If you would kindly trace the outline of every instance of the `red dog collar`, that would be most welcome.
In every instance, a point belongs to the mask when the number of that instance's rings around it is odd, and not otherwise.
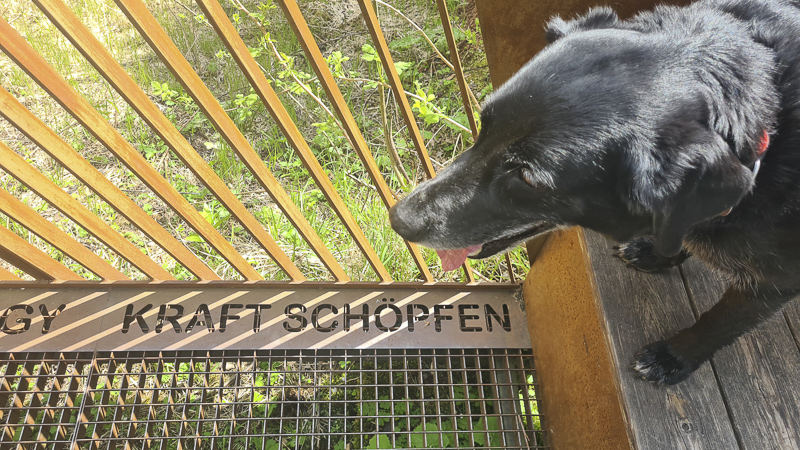
[[[760,140],[759,147],[757,154],[757,158],[754,164],[753,170],[753,174],[754,180],[757,175],[761,165],[761,160],[766,152],[770,142],[770,138],[768,132],[765,130]]]
[[[761,164],[761,160],[766,152],[770,142],[770,137],[768,132],[765,129],[760,140],[759,147],[756,155],[757,157],[754,163],[752,171],[753,171],[753,178],[755,179],[760,169]],[[720,216],[727,216],[732,211],[733,207],[720,214]]]
[[[760,159],[766,151],[769,145],[770,141],[770,137],[767,131],[765,130],[761,138],[758,152],[757,153],[758,158]]]

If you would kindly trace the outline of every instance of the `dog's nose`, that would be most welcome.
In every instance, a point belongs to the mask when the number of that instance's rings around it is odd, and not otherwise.
[[[420,241],[426,229],[423,222],[417,214],[412,214],[406,206],[406,202],[401,201],[390,209],[389,214],[390,222],[393,229],[402,237],[407,241],[416,242]]]

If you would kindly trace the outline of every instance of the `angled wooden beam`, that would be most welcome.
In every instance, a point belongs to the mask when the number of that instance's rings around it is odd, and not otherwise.
[[[264,228],[213,170],[150,99],[147,95],[80,20],[61,0],[34,0],[34,2],[56,26],[153,130],[175,153],[181,160],[208,188],[242,225],[259,243],[281,269],[293,280],[302,281],[305,277]],[[204,279],[214,279],[205,274]]]
[[[198,4],[245,76],[248,80],[296,153],[306,167],[320,189],[380,279],[385,282],[391,282],[392,278],[340,196],[289,114],[274,91],[223,9],[216,0],[196,0]]]
[[[59,250],[101,278],[110,281],[128,280],[130,279],[92,251],[19,200],[4,189],[0,188],[0,210],[5,214],[51,245]]]
[[[22,279],[10,271],[2,267],[0,267],[0,281],[22,281]]]
[[[337,280],[346,281],[350,279],[289,196],[224,110],[144,4],[139,0],[114,0],[134,26],[203,112],[218,131],[273,199],[311,248]]]
[[[4,143],[0,141],[0,167],[75,222],[149,277],[158,280],[174,280],[173,276],[143,253],[140,249],[112,228],[96,215],[37,170]]]
[[[80,276],[70,270],[4,226],[0,226],[0,258],[8,262],[38,280],[84,280]]]
[[[83,126],[123,163],[184,220],[243,277],[250,280],[264,279],[233,247],[167,180],[100,115],[83,96],[79,93],[20,36],[4,19],[0,18],[0,48],[79,122]]]
[[[338,87],[328,66],[307,24],[294,0],[284,0],[279,2],[289,23],[292,28],[320,82],[334,110],[340,119],[343,127],[356,152],[367,170],[371,180],[387,209],[394,205],[395,200],[365,140],[356,123],[351,111]],[[420,271],[421,277],[426,281],[434,281],[418,245],[405,241],[415,263]]]
[[[187,248],[144,211],[124,193],[55,133],[8,92],[0,86],[0,114],[44,151],[69,171],[107,203],[133,224],[193,274],[203,280],[216,280],[220,278]]]

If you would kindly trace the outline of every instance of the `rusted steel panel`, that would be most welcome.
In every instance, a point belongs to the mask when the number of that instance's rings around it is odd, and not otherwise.
[[[356,287],[333,284],[276,286],[239,284],[235,287],[219,287],[207,284],[114,285],[32,287],[25,289],[6,287],[0,303],[7,325],[0,324],[0,351],[92,351],[233,349],[380,348],[526,348],[530,345],[526,323],[518,298],[518,285],[502,285],[486,289],[473,289],[462,284],[443,289],[432,286],[403,287],[392,284],[375,284]]]
[[[198,4],[245,76],[289,142],[344,225],[382,282],[390,282],[392,278],[333,185],[294,122],[264,75],[235,28],[220,5],[216,0],[196,0]]]
[[[156,194],[195,230],[227,261],[246,279],[257,280],[263,278],[233,247],[181,194],[151,166],[143,156],[139,153],[60,75],[4,20],[0,17],[0,48],[16,63],[71,114],[107,148],[114,154]]]
[[[266,190],[336,279],[346,282],[349,278],[286,192],[214,97],[143,3],[138,0],[116,0],[117,4],[162,61],[189,94],[222,136]]]
[[[62,213],[83,227],[83,228],[148,276],[156,280],[169,280],[174,279],[171,274],[144,254],[140,249],[125,238],[79,202],[34,168],[5,144],[0,141],[0,167],[25,185]]]
[[[33,0],[45,14],[82,54],[163,140],[195,175],[220,201],[242,225],[260,244],[281,269],[294,280],[302,281],[306,278],[281,249],[255,217],[251,214],[207,163],[202,158],[121,66],[63,2],[59,0]],[[202,279],[215,279],[219,278],[207,268],[202,275],[196,274]]]
[[[0,226],[0,258],[5,260],[38,280],[82,280],[82,278],[25,240],[14,233],[4,226]]]
[[[630,447],[616,387],[606,337],[602,329],[594,303],[595,294],[592,277],[588,269],[578,229],[554,232],[541,250],[541,255],[533,264],[523,286],[527,317],[538,373],[543,411],[547,414],[551,445],[556,449],[586,448],[616,450]]]
[[[137,205],[125,194],[41,121],[29,111],[7,91],[0,87],[0,114],[55,160],[72,173],[83,183],[132,223],[198,278],[206,280],[216,280],[220,278],[190,251]]]
[[[294,0],[284,0],[279,2],[283,9],[285,15],[303,49],[325,92],[341,122],[350,142],[364,165],[371,179],[387,209],[394,205],[395,201],[394,195],[388,187],[360,130],[341,92],[338,87],[324,58],[307,24]],[[415,263],[420,271],[421,277],[426,281],[432,281],[433,278],[417,245],[405,241]]]
[[[47,220],[31,208],[20,201],[4,189],[0,188],[0,211],[19,223],[26,228],[101,278],[112,281],[128,280],[129,278],[72,237]]]
[[[596,0],[475,0],[476,7],[479,17],[485,50],[492,80],[495,87],[499,87],[536,54],[547,45],[544,28],[547,21],[556,14],[567,19],[586,12],[593,6],[611,6],[622,17],[629,17],[637,12],[650,9],[656,5],[664,3],[662,0],[618,0],[611,2]],[[676,5],[688,4],[692,0],[671,0],[666,3]]]

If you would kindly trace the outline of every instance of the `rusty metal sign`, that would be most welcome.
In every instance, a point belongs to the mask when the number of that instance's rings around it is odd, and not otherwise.
[[[400,348],[529,348],[530,344],[525,317],[518,300],[516,286],[426,288],[425,284],[412,287],[375,284],[366,286],[287,284],[277,286],[241,284],[237,286],[183,283],[178,285],[146,284],[125,286],[49,287],[13,288],[0,290],[0,351],[103,351],[182,350]]]

